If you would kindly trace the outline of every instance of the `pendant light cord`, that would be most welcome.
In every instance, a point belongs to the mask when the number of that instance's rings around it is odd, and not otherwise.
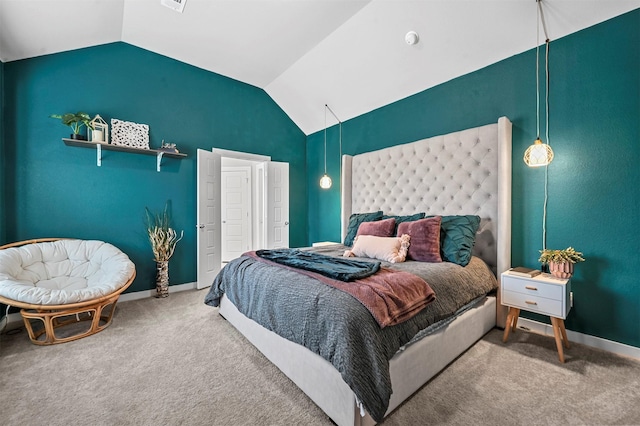
[[[540,0],[536,0],[537,4],[537,16],[536,39],[536,117],[537,139],[541,138],[540,137],[540,122],[539,111],[540,107],[539,84],[539,29],[540,25],[541,5]]]
[[[326,120],[328,104],[325,104],[324,117],[324,173],[326,176],[327,172],[327,160],[326,162],[327,154],[327,122]]]
[[[545,102],[546,118],[546,143],[550,148],[549,129],[549,47],[550,45],[548,37],[546,40],[546,58],[545,62],[546,84]],[[546,218],[547,214],[548,192],[548,170],[549,166],[548,162],[545,166],[545,180],[544,184],[545,190],[544,198],[543,217],[543,249],[546,249]]]
[[[340,176],[341,174],[341,167],[342,145],[342,122],[328,105],[329,104],[325,104],[325,175],[326,173],[326,131],[327,127],[326,120],[326,113],[328,109],[329,111],[337,121],[339,125],[339,139],[340,161]]]
[[[537,129],[538,139],[540,134],[539,115],[539,32],[540,22],[542,22],[545,39],[545,78],[546,82],[545,91],[545,123],[546,129],[545,136],[547,145],[550,147],[549,132],[549,51],[550,43],[542,9],[542,0],[536,0],[537,4],[537,14],[536,51],[536,101],[537,107],[536,111],[537,123]],[[546,222],[548,198],[548,162],[545,166],[543,216],[542,230],[543,228],[542,242],[543,250],[546,250]]]

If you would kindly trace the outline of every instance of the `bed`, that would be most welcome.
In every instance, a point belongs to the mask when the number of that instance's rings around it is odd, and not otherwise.
[[[367,342],[367,335],[353,329],[367,329],[368,326],[354,326],[350,321],[364,321],[364,315],[356,305],[341,306],[351,296],[341,296],[329,303],[317,296],[308,302],[297,303],[295,306],[268,301],[268,292],[252,300],[242,301],[242,280],[223,278],[235,268],[241,270],[244,263],[252,268],[261,268],[256,275],[264,277],[264,282],[280,279],[288,282],[279,292],[298,293],[293,283],[302,280],[290,275],[291,271],[279,271],[277,267],[268,266],[244,257],[227,265],[216,279],[206,299],[216,299],[220,313],[304,392],[338,425],[373,425],[396,408],[435,375],[496,325],[504,325],[505,312],[499,303],[499,293],[482,294],[440,322],[428,320],[430,333],[419,339],[414,339],[415,331],[398,330],[407,335],[395,346],[384,347],[394,352],[383,355],[387,358],[381,368],[374,360],[380,356],[352,357],[354,365],[348,368],[386,392],[387,379],[390,390],[377,404],[367,388],[363,391],[359,379],[344,375],[343,358],[337,363],[332,354],[326,354],[317,337],[305,337],[311,344],[307,347],[295,342],[297,336],[305,333],[295,329],[300,321],[292,321],[290,325],[274,324],[269,318],[279,312],[302,310],[302,305],[308,304],[314,315],[322,315],[323,309],[347,309],[363,317],[353,320],[337,321],[326,334],[328,336],[355,333],[347,338],[358,342]],[[342,233],[344,239],[349,229],[349,219],[353,213],[383,211],[386,215],[410,215],[423,211],[427,215],[476,215],[480,217],[470,266],[490,271],[494,289],[501,272],[510,267],[511,240],[511,122],[505,116],[499,122],[353,156],[342,156]],[[315,250],[336,257],[346,248],[341,245],[325,246]],[[431,304],[407,323],[424,325],[421,318],[427,316]],[[331,314],[342,319],[342,310]],[[450,268],[445,262],[439,268]]]

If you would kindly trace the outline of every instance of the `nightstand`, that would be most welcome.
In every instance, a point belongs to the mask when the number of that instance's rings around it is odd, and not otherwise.
[[[312,247],[319,247],[338,244],[341,244],[337,242],[326,241],[324,242],[316,242],[312,243]]]
[[[521,310],[527,311],[550,316],[553,329],[560,362],[564,363],[563,345],[569,349],[569,342],[566,335],[564,321],[571,308],[571,285],[569,279],[561,279],[545,273],[531,278],[512,275],[507,271],[501,274],[501,303],[509,308],[503,338],[503,342],[507,341],[511,331],[515,331]]]

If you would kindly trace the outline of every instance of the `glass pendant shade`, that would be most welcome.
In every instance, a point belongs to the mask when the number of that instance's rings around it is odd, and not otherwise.
[[[324,189],[328,189],[331,188],[332,184],[332,181],[330,177],[325,173],[321,178],[320,181],[320,187]]]
[[[548,145],[542,142],[541,138],[537,138],[534,143],[525,152],[524,157],[524,161],[528,166],[533,167],[539,167],[548,165],[553,160],[554,154],[552,148]]]
[[[339,126],[339,135],[340,155],[341,158],[342,154],[342,123],[335,114],[329,107],[326,103],[324,111],[325,115],[324,140],[324,174],[321,178],[319,182],[322,189],[327,189],[331,188],[332,184],[332,180],[327,173],[327,122],[326,118],[328,109],[338,122]]]

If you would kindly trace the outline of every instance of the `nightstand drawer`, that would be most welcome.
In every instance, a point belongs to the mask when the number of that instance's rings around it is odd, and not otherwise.
[[[502,304],[526,310],[532,312],[553,316],[553,317],[564,318],[563,309],[563,304],[561,299],[554,300],[542,297],[534,296],[527,294],[510,291],[506,290],[502,292]]]
[[[517,277],[508,277],[508,279],[503,279],[503,290],[515,292],[533,296],[541,297],[549,299],[554,299],[558,301],[562,300],[565,289],[564,286],[549,284],[529,279],[520,279]]]

